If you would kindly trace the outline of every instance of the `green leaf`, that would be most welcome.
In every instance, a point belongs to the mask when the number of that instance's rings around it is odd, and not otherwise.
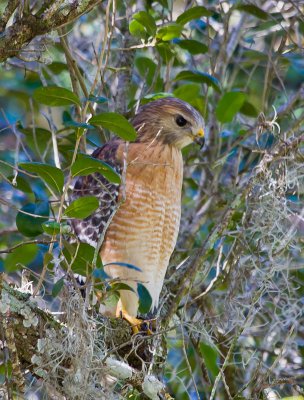
[[[118,136],[125,140],[129,141],[133,141],[137,138],[137,133],[131,123],[123,116],[117,113],[108,112],[93,116],[89,121],[90,124],[100,126],[109,130],[113,132]]]
[[[171,43],[165,42],[161,42],[156,45],[156,48],[162,59],[164,63],[168,63],[175,55],[176,54],[172,51],[172,47]]]
[[[201,89],[200,85],[193,83],[191,84],[185,84],[180,86],[176,89],[175,89],[173,93],[175,97],[179,98],[184,101],[189,102],[193,101],[196,98],[200,97],[200,89]]]
[[[214,377],[218,375],[219,369],[217,362],[218,353],[215,347],[209,345],[204,343],[200,343],[200,350],[202,354],[207,368],[211,373]]]
[[[88,99],[89,101],[101,104],[108,102],[108,99],[102,96],[98,96],[90,95]]]
[[[37,162],[25,162],[19,164],[19,168],[20,167],[29,172],[37,174],[46,184],[50,186],[50,188],[57,192],[62,193],[62,189],[64,184],[64,176],[62,171],[58,168],[51,165]]]
[[[161,40],[164,41],[169,41],[173,39],[178,38],[181,34],[184,28],[182,25],[175,23],[170,23],[168,24],[163,26],[158,29],[156,37]]]
[[[258,7],[252,4],[242,4],[244,5],[240,5],[236,6],[236,9],[250,14],[253,15],[258,18],[263,20],[267,20],[268,19],[268,15],[265,11]]]
[[[21,265],[25,265],[25,266],[32,262],[35,258],[38,252],[38,246],[35,244],[25,244],[15,249],[10,253],[8,255],[4,261],[4,267],[6,272],[9,273],[14,272],[20,269],[19,264]]]
[[[17,126],[18,130],[23,133],[26,137],[26,143],[31,149],[35,154],[39,156],[44,153],[46,149],[48,144],[51,140],[52,136],[51,132],[48,130],[43,128],[35,127],[34,131],[33,128],[23,128],[20,122]]]
[[[247,116],[255,118],[258,116],[258,111],[254,106],[253,104],[245,100],[241,108],[240,109],[240,113],[241,113]]]
[[[29,203],[22,207],[20,213],[19,211],[16,217],[16,224],[19,232],[28,237],[34,237],[43,233],[42,223],[48,220],[49,214],[49,205],[48,201],[44,201],[46,202]],[[33,215],[29,215],[25,213],[34,214]],[[23,211],[26,213],[21,212]]]
[[[115,169],[103,161],[90,156],[85,154],[78,154],[75,163],[71,166],[72,177],[79,176],[86,176],[93,173],[97,172],[104,176],[108,181],[119,184],[121,181],[120,175],[115,171]]]
[[[120,283],[115,283],[110,286],[110,290],[116,291],[125,290],[131,291],[135,292],[133,288],[128,285],[124,283],[118,282]]]
[[[176,21],[178,23],[182,25],[184,25],[190,21],[196,19],[198,19],[204,16],[209,17],[213,15],[212,11],[211,11],[206,8],[202,6],[196,6],[187,10],[180,15],[178,17]]]
[[[63,253],[69,264],[73,258],[74,261],[71,267],[73,272],[81,275],[86,276],[92,273],[92,265],[94,256],[95,248],[86,243],[80,243],[78,247],[77,243],[71,244],[65,241],[64,242],[64,246]],[[96,265],[97,269],[102,267],[101,260],[99,256],[97,259]]]
[[[72,218],[83,219],[89,216],[99,207],[99,203],[97,198],[93,196],[87,196],[76,199],[72,202],[66,209],[64,213],[65,216]]]
[[[207,52],[208,50],[208,46],[198,41],[190,39],[185,39],[183,40],[178,40],[176,43],[178,46],[185,50],[189,51],[189,53],[194,55],[199,54],[203,54]]]
[[[149,36],[154,36],[156,32],[156,24],[153,17],[148,13],[145,11],[141,11],[136,13],[132,16],[133,20],[135,20],[142,25]]]
[[[43,231],[52,236],[60,233],[60,227],[61,227],[60,223],[59,223],[55,221],[47,221],[43,223],[42,222],[42,227]]]
[[[70,114],[66,111],[63,112],[63,118],[62,116],[64,126],[71,127],[88,129],[93,128],[94,130],[94,127],[86,123],[82,123],[75,121],[72,119]]]
[[[24,178],[18,174],[16,181],[16,185],[13,185],[12,182],[14,178],[13,176],[9,176],[8,179],[11,181],[12,187],[18,190],[22,191],[26,193],[32,193],[32,190],[30,185],[25,178]]]
[[[52,297],[54,298],[58,296],[58,295],[61,291],[64,285],[64,277],[63,277],[59,279],[54,285],[52,289]]]
[[[186,70],[188,71],[182,71],[175,77],[174,81],[184,80],[194,82],[204,83],[212,87],[218,92],[222,91],[221,90],[219,81],[214,77],[206,73],[201,72],[197,71],[194,72]]]
[[[74,93],[67,89],[62,87],[54,86],[50,86],[46,87],[41,87],[35,90],[33,95],[35,100],[39,103],[49,106],[53,107],[54,106],[63,106],[75,104],[81,106],[81,103],[78,97]]]
[[[129,30],[131,35],[138,38],[145,39],[147,34],[144,26],[139,22],[135,20],[131,20],[131,21],[129,24]]]
[[[143,284],[139,283],[137,285],[137,290],[139,298],[139,306],[138,310],[140,314],[145,314],[150,311],[152,303],[152,298],[149,292],[145,286]]]
[[[236,113],[240,110],[246,98],[246,97],[245,93],[241,92],[233,91],[235,92],[229,92],[225,93],[223,97],[220,100],[217,106],[216,111],[216,115],[219,121],[223,123],[227,122],[231,122]]]

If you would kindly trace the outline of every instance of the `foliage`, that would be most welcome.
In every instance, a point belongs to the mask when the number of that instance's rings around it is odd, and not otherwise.
[[[2,47],[1,40],[9,40],[6,12],[20,17],[10,20],[9,24],[25,22],[30,13],[37,15],[53,14],[45,1],[1,2],[0,29],[5,30],[0,41],[0,53],[7,61],[0,66],[1,190],[0,246],[2,258],[0,269],[19,286],[25,270],[47,309],[56,310],[71,270],[88,278],[87,300],[93,308],[97,294],[102,300],[116,298],[119,290],[134,290],[108,278],[96,250],[87,244],[76,242],[68,224],[70,218],[86,219],[99,205],[92,195],[68,203],[73,178],[97,172],[114,184],[123,183],[123,177],[109,165],[88,155],[114,133],[127,141],[135,140],[136,132],[128,120],[138,105],[170,94],[188,102],[200,111],[206,121],[207,143],[202,152],[190,145],[183,152],[185,163],[182,218],[179,239],[169,267],[159,313],[159,333],[165,337],[169,353],[164,368],[159,372],[157,361],[143,367],[158,374],[176,399],[252,399],[303,398],[303,322],[303,138],[304,100],[302,51],[304,27],[302,5],[292,1],[270,2],[217,1],[171,2],[164,0],[152,2],[118,2],[109,0],[101,3],[70,25],[49,23],[50,29],[24,42],[21,53],[14,46],[11,59]],[[93,344],[96,332],[90,315],[82,315],[84,323],[72,321],[79,330],[89,326],[93,336],[68,336],[66,352],[89,364],[96,361],[93,354],[88,354],[86,345],[112,352],[103,343]],[[118,379],[111,392],[129,398],[136,398],[139,389],[124,386]],[[144,286],[139,283],[138,291],[142,314],[149,310],[151,298]],[[11,361],[1,355],[0,382],[11,381]],[[69,384],[68,398],[74,398],[80,386]],[[80,383],[88,382],[94,374],[90,370]],[[57,347],[51,355],[61,358]],[[51,337],[55,344],[65,339]],[[70,298],[74,310],[79,306]],[[99,395],[94,385],[94,397]]]

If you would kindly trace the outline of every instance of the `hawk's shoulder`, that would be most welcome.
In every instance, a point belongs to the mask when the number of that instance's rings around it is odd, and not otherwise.
[[[75,183],[71,198],[73,200],[85,196],[95,196],[99,202],[99,206],[93,214],[83,220],[75,219],[71,221],[71,223],[75,233],[81,242],[87,243],[96,248],[100,236],[104,233],[112,213],[117,203],[120,185],[110,182],[98,172],[90,175],[78,178]],[[121,142],[117,140],[112,140],[103,146],[96,149],[91,156],[101,160],[112,166],[120,175],[122,170],[122,166],[117,156],[119,146]]]

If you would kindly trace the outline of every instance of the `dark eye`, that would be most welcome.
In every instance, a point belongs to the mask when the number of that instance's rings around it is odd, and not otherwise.
[[[177,125],[180,127],[184,127],[187,123],[187,121],[183,116],[179,115],[175,118],[177,119],[175,120]]]

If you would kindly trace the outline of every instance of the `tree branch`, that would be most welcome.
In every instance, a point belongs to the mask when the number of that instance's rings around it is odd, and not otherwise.
[[[83,14],[89,12],[94,7],[102,1],[100,0],[75,0],[72,2],[65,2],[61,5],[56,2],[47,9],[39,16],[39,12],[36,14],[23,15],[20,19],[18,19],[9,27],[4,31],[0,38],[0,63],[11,57],[17,56],[24,46],[27,44],[37,36],[45,34],[57,29],[73,21],[78,18]],[[5,24],[5,19],[3,15],[1,22]]]

